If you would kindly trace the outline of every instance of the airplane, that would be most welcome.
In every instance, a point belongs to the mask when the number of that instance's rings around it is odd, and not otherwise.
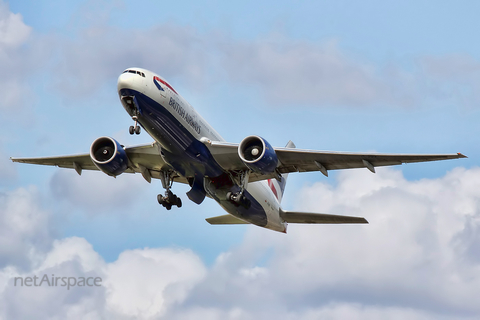
[[[317,171],[328,177],[328,170],[366,168],[375,174],[375,167],[398,165],[407,163],[466,158],[463,154],[392,154],[319,151],[297,149],[291,140],[284,148],[273,147],[263,138],[256,135],[247,136],[239,144],[226,142],[164,78],[150,71],[140,68],[128,68],[118,77],[117,90],[123,107],[135,123],[129,127],[129,133],[139,135],[142,127],[154,140],[151,144],[125,147],[113,138],[105,136],[97,138],[91,145],[89,153],[63,156],[34,158],[10,158],[14,162],[56,166],[74,169],[80,176],[83,170],[98,170],[114,178],[123,173],[140,173],[149,184],[152,179],[160,179],[166,193],[157,195],[158,203],[169,210],[174,206],[182,207],[182,200],[171,191],[174,182],[187,184],[192,188],[186,194],[189,199],[199,205],[206,197],[213,198],[228,214],[205,219],[211,225],[251,224],[280,232],[286,233],[288,223],[325,224],[368,223],[366,218],[328,214],[282,210],[281,202],[289,173]]]

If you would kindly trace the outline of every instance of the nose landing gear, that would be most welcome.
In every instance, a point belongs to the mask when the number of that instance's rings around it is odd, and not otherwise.
[[[140,126],[138,124],[138,120],[137,116],[133,116],[132,118],[135,122],[135,126],[130,126],[129,128],[129,132],[132,136],[135,132],[135,134],[139,135],[141,130]]]
[[[125,104],[125,106],[127,110],[131,116],[133,113],[132,119],[134,120],[135,124],[134,126],[130,126],[129,128],[129,132],[131,135],[136,134],[140,134],[140,127],[138,124],[138,117],[137,117],[141,112],[137,101],[135,97],[136,96],[122,96],[121,99]]]

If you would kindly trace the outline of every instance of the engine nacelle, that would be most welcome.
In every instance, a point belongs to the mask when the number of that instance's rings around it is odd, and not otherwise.
[[[117,141],[112,138],[108,137],[100,137],[93,142],[90,149],[90,156],[93,162],[97,168],[108,175],[112,176],[116,176],[121,174],[127,169],[128,165],[128,158],[124,149]]]
[[[248,136],[242,140],[239,146],[238,151],[239,156],[244,163],[249,168],[253,171],[258,172],[264,174],[268,174],[274,172],[278,164],[278,159],[276,154],[273,148],[267,141],[262,138],[258,136]]]

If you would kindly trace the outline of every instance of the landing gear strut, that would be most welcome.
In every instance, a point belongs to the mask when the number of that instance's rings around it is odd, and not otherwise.
[[[138,103],[136,100],[135,96],[122,96],[121,99],[125,102],[130,114],[133,114],[132,119],[134,120],[135,124],[134,126],[130,126],[129,128],[129,132],[132,136],[134,133],[138,135],[139,134],[141,129],[139,125],[138,124],[138,114],[140,113]]]
[[[240,182],[241,190],[238,192],[232,193],[234,192],[228,192],[226,196],[227,200],[228,200],[237,206],[242,206],[246,208],[247,209],[249,209],[251,205],[251,201],[244,195],[244,192],[248,183],[249,179],[249,175],[250,171],[243,171],[240,176]]]
[[[137,116],[133,116],[132,118],[135,122],[135,126],[130,126],[129,128],[129,132],[132,136],[135,132],[136,135],[140,134],[141,128],[138,124],[138,120]]]
[[[166,189],[165,194],[166,195],[158,194],[157,199],[158,203],[163,206],[168,210],[170,210],[172,206],[176,205],[179,209],[182,205],[182,202],[180,198],[171,192],[170,189],[173,184],[173,180],[171,176],[171,172],[167,171],[162,171],[161,174],[161,178],[162,186]]]

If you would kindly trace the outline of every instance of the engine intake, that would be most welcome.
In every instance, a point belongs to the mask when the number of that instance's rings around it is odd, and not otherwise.
[[[114,139],[109,137],[100,137],[93,142],[90,149],[90,156],[93,162],[97,168],[108,175],[112,176],[116,176],[121,174],[127,169],[128,165],[128,158],[125,151],[121,145]]]
[[[239,146],[238,151],[239,156],[244,163],[249,168],[253,171],[258,172],[262,174],[268,174],[274,172],[278,164],[278,159],[274,150],[272,146],[264,139],[258,136],[248,136],[242,140]]]

